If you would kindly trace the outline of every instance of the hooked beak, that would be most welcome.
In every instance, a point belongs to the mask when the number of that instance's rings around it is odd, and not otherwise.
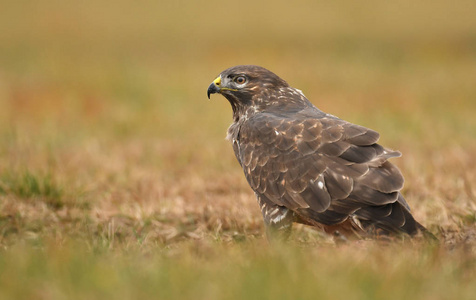
[[[221,78],[219,75],[209,86],[207,92],[208,99],[210,99],[210,94],[219,93],[220,93],[221,87]]]

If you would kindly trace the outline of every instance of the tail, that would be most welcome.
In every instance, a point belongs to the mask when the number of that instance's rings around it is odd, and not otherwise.
[[[412,237],[422,235],[426,240],[437,242],[438,240],[435,236],[422,225],[414,219],[408,208],[398,201],[381,206],[372,206],[364,207],[354,213],[361,223],[361,227],[370,234],[383,235],[407,234]]]
[[[415,222],[418,230],[424,237],[425,238],[430,241],[438,243],[439,241],[439,239],[422,225],[416,221]]]

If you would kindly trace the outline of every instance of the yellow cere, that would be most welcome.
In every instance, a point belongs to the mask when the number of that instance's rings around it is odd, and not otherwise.
[[[234,89],[225,87],[221,87],[221,78],[219,75],[213,82],[216,86],[220,87],[220,91],[237,91],[237,89]]]

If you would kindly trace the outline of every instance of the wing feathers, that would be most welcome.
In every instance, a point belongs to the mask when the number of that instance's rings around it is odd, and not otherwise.
[[[295,141],[291,138],[286,137],[283,135],[279,135],[276,140],[276,144],[275,145],[278,149],[282,151],[286,151],[294,147],[295,147]]]
[[[312,122],[307,122],[302,133],[302,140],[307,142],[311,141],[320,140],[321,136],[322,126],[320,123],[315,122],[311,123]]]
[[[369,168],[369,172],[359,180],[359,184],[360,183],[368,187],[384,193],[389,193],[393,192],[398,191],[403,188],[404,179],[399,170],[392,164],[387,161],[381,166],[377,168]]]
[[[322,212],[326,210],[330,205],[332,199],[327,189],[325,180],[322,174],[317,180],[311,181],[307,189],[303,190],[302,196],[309,205],[313,209],[318,212]]]
[[[348,143],[344,141],[337,141],[335,142],[323,144],[318,148],[318,151],[327,155],[332,156],[339,156],[345,152],[351,145]]]
[[[372,160],[383,152],[383,147],[377,144],[369,146],[363,146],[349,145],[348,149],[340,155],[340,157],[349,161],[357,163],[364,163]]]
[[[344,199],[349,196],[353,189],[353,180],[350,176],[346,175],[340,175],[328,169],[325,172],[325,181],[327,189],[332,199]]]
[[[315,140],[313,141],[309,141],[307,142],[303,140],[300,140],[296,142],[296,145],[299,152],[304,156],[312,154],[314,154],[319,147],[319,142]]]
[[[353,192],[348,196],[351,198],[361,202],[365,204],[374,205],[383,205],[397,201],[398,196],[398,192],[387,193],[383,193],[368,187],[355,181]]]
[[[336,123],[337,119],[322,119],[321,121],[323,124],[324,129],[321,131],[322,143],[327,144],[336,142],[342,139],[344,129],[341,125],[337,124]]]
[[[359,146],[366,146],[374,144],[378,141],[380,135],[376,132],[367,128],[361,126],[348,123],[349,125],[345,127],[344,135],[344,139],[350,143]]]
[[[410,224],[415,222],[413,218],[407,210],[398,203],[393,203],[382,206],[371,206],[363,208],[355,212],[355,215],[363,219],[368,220],[372,223],[378,226],[379,225],[387,229],[393,229],[393,230],[402,228],[407,222]],[[413,232],[416,228],[412,231],[407,232]]]
[[[406,223],[409,213],[408,204],[398,191],[403,187],[404,180],[399,169],[386,160],[400,155],[399,151],[391,151],[377,144],[379,134],[375,131],[334,118],[327,117],[320,119],[287,119],[281,116],[269,114],[260,114],[259,118],[248,120],[240,131],[240,160],[249,183],[258,195],[262,195],[277,205],[287,207],[306,219],[330,225],[342,222],[353,213],[363,220],[392,228],[402,228]]]

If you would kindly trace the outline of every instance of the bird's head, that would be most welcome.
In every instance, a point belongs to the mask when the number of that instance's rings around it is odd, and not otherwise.
[[[207,92],[208,99],[210,98],[210,94],[219,93],[229,100],[232,105],[247,106],[251,105],[259,99],[261,95],[270,91],[275,91],[289,86],[285,81],[270,71],[260,66],[248,65],[238,65],[225,70],[209,85]]]

